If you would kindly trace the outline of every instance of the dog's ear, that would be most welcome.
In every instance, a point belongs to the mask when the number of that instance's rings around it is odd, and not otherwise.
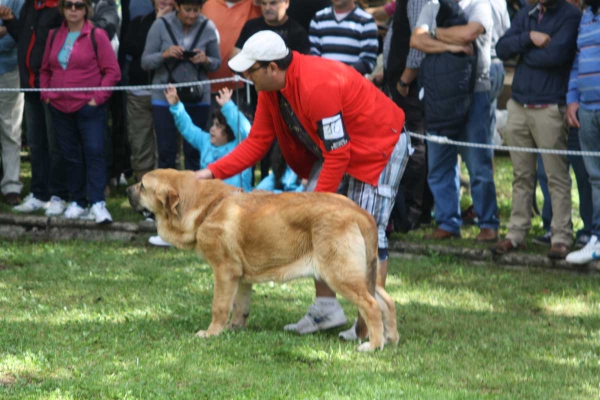
[[[165,210],[170,210],[172,214],[178,216],[177,206],[180,202],[179,194],[174,188],[170,187],[161,191],[157,196],[158,200],[163,204]]]

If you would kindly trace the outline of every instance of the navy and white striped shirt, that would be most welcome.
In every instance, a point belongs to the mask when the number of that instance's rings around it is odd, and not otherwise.
[[[310,24],[309,38],[311,43],[311,54],[325,58],[337,60],[353,67],[362,74],[370,73],[375,66],[378,48],[377,27],[373,18],[370,14],[356,6],[343,20],[338,21],[332,7],[328,7],[316,13]]]

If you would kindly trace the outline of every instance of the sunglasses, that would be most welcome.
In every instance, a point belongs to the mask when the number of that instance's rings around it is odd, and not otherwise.
[[[86,8],[86,4],[82,2],[76,2],[66,1],[64,4],[63,8],[66,9],[72,9],[73,7],[77,10],[83,10]]]

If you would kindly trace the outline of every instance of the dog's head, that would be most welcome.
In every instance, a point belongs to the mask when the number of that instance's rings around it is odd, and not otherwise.
[[[182,196],[185,194],[181,187],[186,187],[193,193],[193,186],[196,182],[193,171],[178,171],[171,169],[158,169],[150,172],[144,175],[141,181],[129,187],[127,190],[129,201],[133,209],[146,217],[154,215],[164,217],[177,217],[181,215]]]

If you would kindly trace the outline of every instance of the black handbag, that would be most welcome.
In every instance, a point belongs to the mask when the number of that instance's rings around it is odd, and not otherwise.
[[[204,93],[203,85],[193,85],[195,86],[179,87],[176,88],[179,99],[184,103],[193,103],[201,101]],[[173,71],[183,62],[189,61],[187,60],[181,61],[177,60],[171,69],[167,61],[164,64],[168,74],[168,83],[175,84],[179,83],[173,77]],[[209,19],[206,19],[200,27],[191,45],[189,51],[192,51],[198,42],[203,31]],[[174,44],[177,45],[178,43],[174,35],[170,25],[164,18],[161,18],[170,37]],[[200,80],[200,73],[201,67],[194,66],[197,68],[197,80]]]

